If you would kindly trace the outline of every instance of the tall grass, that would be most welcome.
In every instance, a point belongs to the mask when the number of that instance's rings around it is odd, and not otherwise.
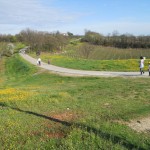
[[[71,45],[71,44],[67,46],[66,51],[63,52],[58,54],[45,53],[41,53],[42,62],[43,61],[48,62],[49,59],[51,63],[51,64],[63,67],[77,69],[88,70],[107,71],[139,71],[139,57],[142,56],[146,57],[145,64],[145,70],[149,69],[148,68],[148,63],[150,60],[150,49],[121,49],[109,47],[96,46],[94,47],[93,45],[93,50],[90,54],[88,59],[84,59],[83,56],[79,55],[79,47],[83,45],[80,43],[76,45]],[[36,55],[32,53],[31,55],[36,58]]]
[[[130,48],[124,49],[112,47],[96,46],[91,46],[93,47],[93,51],[91,53],[90,52],[89,59],[100,60],[116,60],[120,59],[118,60],[124,59],[122,60],[129,59],[139,59],[140,56],[147,57],[145,58],[150,59],[150,49],[136,49]],[[82,44],[80,43],[76,45],[71,45],[71,44],[66,47],[66,51],[65,55],[72,57],[75,57],[73,56],[80,58],[85,57],[78,54],[80,47],[82,47]]]
[[[148,116],[150,112],[149,88],[150,80],[142,78],[113,78],[69,77],[64,77],[52,74],[35,69],[17,56],[5,60],[6,65],[5,76],[2,76],[3,81],[0,85],[0,119],[1,117],[0,126],[0,149],[46,149],[72,150],[84,149],[88,150],[95,149],[112,149],[116,150],[125,149],[149,149],[150,141],[150,137],[148,133],[139,133],[126,126],[117,122],[122,121],[128,121],[135,118]],[[4,71],[4,63],[3,65],[1,73]],[[25,67],[29,69],[20,69]],[[9,76],[10,80],[7,80]],[[18,78],[22,78],[19,81]]]
[[[62,67],[70,68],[75,69],[85,70],[108,71],[139,71],[139,59],[134,59],[116,60],[98,60],[82,59],[69,57],[59,54],[42,53],[41,55],[42,61],[46,62],[46,64],[49,59],[51,63],[51,64]],[[148,68],[148,63],[150,60],[150,59],[146,59],[145,62],[145,70],[149,69]],[[33,55],[31,55],[34,57],[37,57]]]
[[[97,46],[91,55],[90,58],[93,59],[109,60],[117,60],[115,59],[119,60],[117,59],[121,60],[124,59],[122,60],[127,59],[139,59],[140,56],[143,56],[147,58],[148,60],[150,57],[150,49],[132,49],[130,48],[126,49],[122,49],[110,47],[102,47],[98,46],[98,48]]]

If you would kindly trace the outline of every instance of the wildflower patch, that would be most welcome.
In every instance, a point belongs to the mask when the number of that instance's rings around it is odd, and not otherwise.
[[[24,100],[30,97],[34,94],[36,93],[30,92],[29,92],[13,88],[6,88],[8,89],[1,90],[0,93],[0,102],[5,101],[11,101],[20,100]]]

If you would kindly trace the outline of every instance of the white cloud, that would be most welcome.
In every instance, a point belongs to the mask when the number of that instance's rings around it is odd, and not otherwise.
[[[8,34],[9,33],[14,34],[19,33],[22,29],[29,28],[37,30],[46,31],[57,31],[55,30],[64,31],[68,31],[72,32],[76,34],[84,34],[84,29],[86,29],[98,32],[105,34],[111,33],[115,30],[117,30],[120,34],[125,33],[129,33],[137,35],[142,34],[148,35],[150,33],[146,33],[150,30],[150,23],[139,22],[135,22],[136,18],[131,17],[121,18],[113,22],[107,21],[109,22],[102,22],[100,18],[99,17],[95,20],[92,18],[96,18],[96,14],[92,13],[91,11],[85,12],[81,12],[81,10],[76,12],[71,12],[66,8],[58,7],[54,6],[56,0],[47,0],[48,5],[46,5],[42,2],[45,0],[0,0],[0,33],[4,33]]]
[[[57,8],[51,7],[49,5],[49,7],[42,4],[42,0],[0,0],[0,26],[2,27],[3,31],[0,32],[4,32],[4,30],[10,32],[14,32],[17,30],[12,27],[17,27],[18,29],[22,29],[22,27],[37,28],[47,27],[52,27],[68,23],[81,16],[81,14],[75,13],[65,13],[65,11]],[[55,0],[49,0],[49,3],[53,2]],[[12,29],[11,31],[9,30]]]
[[[62,19],[61,13],[57,10],[53,8],[47,8],[44,6],[42,6],[38,0],[20,0],[22,1],[14,0],[6,0],[8,1],[4,2],[0,5],[1,7],[2,14],[4,14],[6,18],[2,21],[5,23],[11,23],[12,20],[12,23],[26,23],[26,21],[29,21],[31,23],[35,23],[43,21],[55,20],[64,19],[64,16]]]

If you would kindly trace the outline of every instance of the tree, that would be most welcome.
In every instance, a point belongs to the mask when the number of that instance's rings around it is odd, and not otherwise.
[[[94,32],[90,31],[86,31],[84,38],[83,37],[82,41],[88,42],[92,44],[98,45],[102,45],[104,41],[104,36],[101,34]]]
[[[73,33],[69,32],[67,32],[68,36],[72,37],[73,35]]]

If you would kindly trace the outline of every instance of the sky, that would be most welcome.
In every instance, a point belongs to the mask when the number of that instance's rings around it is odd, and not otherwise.
[[[0,0],[0,34],[10,34],[15,35],[28,28],[32,30],[52,32],[58,31],[63,33],[70,32],[76,35],[84,35],[86,31],[92,31],[100,33],[104,35],[112,34],[113,32],[117,32],[118,34],[122,34],[145,35],[150,35],[150,0]]]

